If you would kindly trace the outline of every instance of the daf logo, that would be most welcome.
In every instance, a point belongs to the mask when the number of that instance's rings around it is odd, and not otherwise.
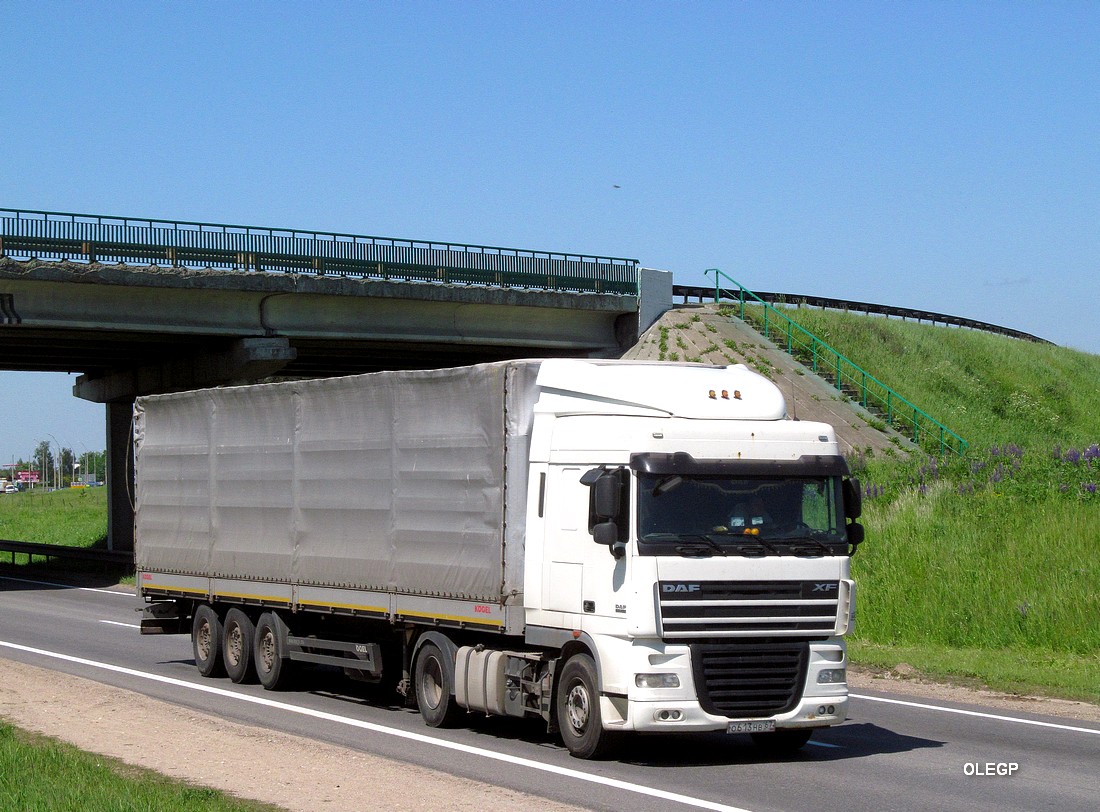
[[[837,590],[838,587],[838,583],[814,583],[812,591],[815,592],[829,592]]]
[[[661,584],[662,592],[669,593],[693,593],[701,591],[701,584],[692,584],[678,583],[676,584],[668,583]]]

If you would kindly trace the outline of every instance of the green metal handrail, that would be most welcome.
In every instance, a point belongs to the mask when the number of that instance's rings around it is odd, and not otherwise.
[[[746,310],[746,300],[762,307],[762,318],[759,328],[766,338],[772,341],[772,333],[777,333],[786,344],[786,351],[803,362],[816,373],[831,376],[837,389],[844,392],[846,386],[857,395],[856,399],[864,408],[875,407],[883,412],[886,423],[897,429],[906,429],[914,444],[937,447],[941,455],[947,452],[964,455],[969,444],[958,435],[811,333],[789,317],[717,268],[705,270],[706,275],[715,273],[715,304],[725,296],[740,302],[740,318],[743,322],[751,312]],[[736,286],[736,292],[722,288],[721,278]]]

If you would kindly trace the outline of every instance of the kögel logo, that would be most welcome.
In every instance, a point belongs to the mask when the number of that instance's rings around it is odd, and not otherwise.
[[[696,583],[695,584],[677,583],[662,583],[661,588],[664,593],[692,593],[701,591],[701,585]]]

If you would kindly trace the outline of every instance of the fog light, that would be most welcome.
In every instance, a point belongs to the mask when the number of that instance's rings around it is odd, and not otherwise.
[[[655,673],[651,674],[636,674],[636,686],[640,688],[654,689],[659,688],[679,688],[680,684],[678,676],[672,673]]]
[[[662,722],[677,721],[681,720],[683,717],[682,711],[675,709],[664,709],[655,712],[653,716],[654,720]]]
[[[846,676],[846,669],[842,668],[834,669],[823,669],[819,671],[817,679],[817,684],[836,684],[845,682]]]

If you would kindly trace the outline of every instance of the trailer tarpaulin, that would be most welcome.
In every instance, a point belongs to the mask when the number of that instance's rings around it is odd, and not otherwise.
[[[135,407],[137,562],[140,569],[220,577],[323,585],[516,603],[521,592],[527,462],[538,361],[514,361],[443,370],[387,372],[341,378],[215,389],[140,398]]]

